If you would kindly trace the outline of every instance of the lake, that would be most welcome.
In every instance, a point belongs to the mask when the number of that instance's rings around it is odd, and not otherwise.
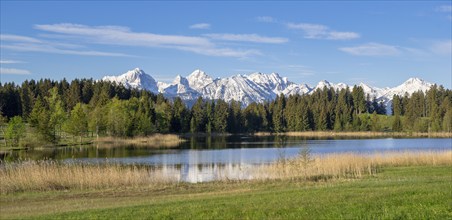
[[[152,149],[130,146],[111,148],[105,148],[92,146],[68,147],[34,150],[11,151],[3,155],[3,160],[30,159],[34,160],[45,159],[62,160],[66,162],[80,161],[90,163],[96,163],[111,162],[129,164],[141,164],[163,169],[167,175],[174,176],[181,181],[194,182],[199,182],[215,180],[220,175],[226,175],[231,179],[247,179],[247,167],[263,164],[267,164],[283,158],[290,158],[296,156],[302,148],[308,147],[313,154],[320,154],[352,152],[366,154],[378,153],[388,151],[423,151],[428,150],[437,151],[450,150],[452,146],[452,138],[418,138],[414,139],[404,138],[398,139],[394,138],[376,139],[309,139],[298,137],[270,136],[266,137],[246,136],[223,136],[221,137],[193,137],[183,143],[176,149]]]

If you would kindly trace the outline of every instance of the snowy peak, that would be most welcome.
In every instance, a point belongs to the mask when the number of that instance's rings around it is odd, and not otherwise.
[[[203,87],[213,82],[213,81],[212,77],[211,77],[204,72],[198,69],[194,71],[187,77],[187,79],[190,87],[191,87],[197,91],[201,91]]]
[[[425,81],[419,78],[410,78],[402,84],[396,87],[388,89],[384,96],[389,99],[392,99],[393,95],[397,95],[402,96],[406,93],[411,94],[418,91],[422,91],[424,92],[430,89],[430,87],[434,84]]]
[[[136,88],[149,90],[149,91],[157,93],[158,91],[157,83],[154,78],[147,74],[142,70],[138,68],[128,71],[122,75],[116,76],[106,76],[102,78],[103,81],[107,81],[114,82],[121,84],[128,88]]]
[[[187,78],[183,77],[179,75],[177,75],[173,82],[173,84],[178,84],[186,86],[189,86],[189,82],[188,82]]]
[[[339,90],[347,88],[347,85],[343,83],[341,83],[335,84],[330,82],[326,80],[322,80],[314,87],[313,91],[317,90],[318,89],[323,89],[325,87],[329,89],[329,88],[333,88],[335,90]]]
[[[360,83],[358,86],[362,88],[363,88],[364,93],[369,95],[370,98],[378,98],[382,96],[387,92],[388,88],[384,88],[384,89],[371,86],[368,85],[364,83]]]
[[[419,84],[425,84],[425,81],[422,79],[415,77],[414,78],[410,78],[402,84],[404,84],[404,85]]]
[[[346,89],[347,87],[352,91],[353,85],[349,86],[343,83],[332,83],[326,80],[322,80],[313,88],[305,84],[299,84],[289,81],[287,77],[282,77],[277,73],[266,74],[258,72],[247,75],[240,74],[225,78],[220,78],[214,79],[201,70],[195,70],[185,78],[178,74],[172,82],[173,83],[157,82],[149,75],[139,68],[136,68],[118,76],[104,76],[102,80],[115,82],[131,88],[145,89],[155,93],[159,92],[170,98],[180,97],[188,103],[192,102],[201,96],[206,99],[213,100],[221,99],[227,101],[235,100],[241,102],[243,107],[253,102],[262,102],[272,100],[278,95],[282,94],[286,96],[300,94],[309,94],[318,89],[329,88],[336,90]],[[400,85],[392,88],[378,88],[362,83],[356,85],[363,88],[365,94],[369,96],[385,103],[390,109],[391,101],[394,95],[402,96],[406,93],[411,94],[418,91],[427,91],[433,85],[419,78],[411,78]]]

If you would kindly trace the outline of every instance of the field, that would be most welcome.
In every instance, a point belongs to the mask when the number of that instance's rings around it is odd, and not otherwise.
[[[385,168],[377,175],[360,179],[338,180],[330,182],[304,182],[285,180],[238,182],[228,182],[197,184],[182,184],[156,188],[128,188],[111,190],[63,191],[31,192],[3,195],[1,201],[1,218],[76,219],[131,219],[256,219],[268,218],[275,219],[327,219],[336,218],[431,219],[452,219],[451,200],[451,166],[413,166]]]
[[[224,180],[207,183],[190,184],[158,179],[158,172],[150,179],[143,167],[126,167],[117,165],[85,166],[79,164],[67,165],[45,162],[26,162],[4,167],[0,173],[2,193],[0,199],[1,219],[19,218],[48,219],[185,219],[314,219],[348,218],[419,219],[452,219],[452,151],[440,152],[425,152],[421,154],[403,152],[365,157],[353,154],[342,154],[319,157],[310,157],[309,152],[300,152],[300,156],[293,160],[286,160],[255,170],[260,174],[264,174],[253,180],[241,181]]]

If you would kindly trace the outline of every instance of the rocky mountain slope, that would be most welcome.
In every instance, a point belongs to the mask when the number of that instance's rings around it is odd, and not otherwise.
[[[196,70],[186,77],[178,75],[172,83],[157,82],[153,77],[145,73],[142,69],[137,68],[118,76],[104,76],[102,80],[120,83],[127,87],[145,89],[155,93],[161,93],[170,98],[176,97],[180,97],[189,103],[191,103],[200,96],[206,99],[214,100],[221,99],[228,102],[232,100],[240,101],[244,107],[253,102],[262,102],[273,99],[280,94],[286,95],[297,94],[308,94],[316,90],[324,87],[338,89],[342,89],[348,86],[351,90],[354,85],[347,85],[343,83],[333,83],[323,80],[313,87],[305,84],[299,84],[289,81],[287,77],[281,77],[278,73],[264,74],[259,72],[246,75],[235,75],[230,77],[213,79],[211,76],[200,70]],[[427,91],[433,84],[418,78],[410,78],[402,84],[393,88],[378,88],[362,83],[359,84],[370,97],[375,98],[386,103],[389,110],[393,95],[403,95],[406,93],[410,94],[420,90]]]

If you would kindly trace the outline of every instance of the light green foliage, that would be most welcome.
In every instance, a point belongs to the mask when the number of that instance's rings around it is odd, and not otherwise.
[[[399,115],[397,113],[394,117],[392,125],[392,131],[397,132],[399,132],[403,130],[402,123]]]
[[[61,98],[56,87],[53,87],[50,92],[50,96],[46,98],[49,108],[50,114],[50,118],[49,122],[51,127],[52,127],[53,135],[56,139],[58,138],[62,129],[62,126],[65,121],[67,117],[65,111],[64,111]]]
[[[449,108],[445,114],[443,121],[443,131],[450,132],[452,132],[452,108]]]
[[[87,115],[85,111],[85,105],[81,104],[82,103],[77,103],[72,111],[71,111],[69,119],[65,127],[67,132],[75,136],[79,136],[80,138],[80,143],[82,140],[82,136],[87,132],[88,124],[88,120]]]
[[[128,108],[127,102],[114,98],[107,106],[107,130],[109,135],[116,136],[131,136],[132,116],[130,111]]]
[[[165,102],[161,102],[160,104],[156,104],[155,108],[156,120],[156,127],[159,132],[166,133],[170,131],[170,127],[172,119],[172,111],[171,106],[169,103]]]
[[[374,131],[379,131],[381,130],[381,126],[380,125],[378,116],[375,110],[372,114],[371,119],[371,130]]]
[[[5,133],[5,139],[9,140],[11,145],[12,146],[18,146],[21,138],[23,138],[25,135],[25,125],[23,122],[22,118],[20,116],[16,116],[14,117],[9,120]]]
[[[43,101],[41,97],[39,96],[35,102],[32,112],[30,114],[29,121],[31,126],[35,128],[41,139],[45,140],[46,141],[55,142],[56,138],[54,134],[53,129],[54,128],[50,122],[51,113],[48,108],[47,104]]]

